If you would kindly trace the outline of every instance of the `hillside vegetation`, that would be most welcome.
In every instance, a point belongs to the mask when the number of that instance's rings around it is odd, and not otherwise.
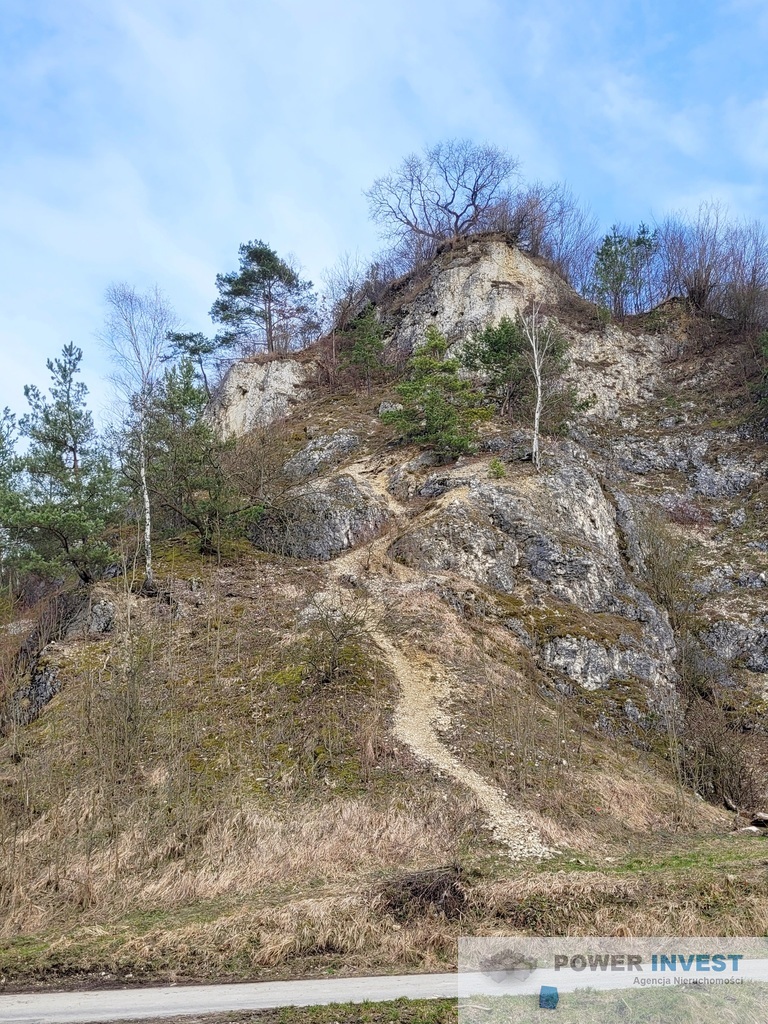
[[[477,221],[471,234],[437,238],[433,257],[368,297],[358,289],[331,331],[298,352],[279,351],[280,322],[271,322],[272,352],[237,361],[216,387],[203,336],[173,334],[182,357],[169,369],[142,356],[126,408],[126,429],[106,447],[87,410],[74,345],[51,364],[51,396],[33,389],[18,451],[8,417],[0,457],[4,541],[0,718],[0,975],[6,985],[447,969],[454,965],[459,933],[762,935],[768,926],[764,828],[753,815],[766,811],[765,683],[768,670],[766,476],[761,328],[679,297],[637,314],[578,296],[545,259],[522,251],[498,225]],[[220,312],[230,341],[247,326],[234,274],[222,277]],[[289,266],[274,265],[288,294],[305,304],[308,287]],[[147,298],[118,293],[115,313],[128,311]],[[264,243],[249,243],[242,260],[266,260]]]

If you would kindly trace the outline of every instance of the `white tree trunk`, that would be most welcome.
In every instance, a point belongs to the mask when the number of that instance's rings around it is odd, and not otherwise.
[[[522,321],[526,337],[530,348],[529,357],[529,362],[534,377],[536,397],[534,415],[532,446],[532,459],[535,469],[539,472],[541,468],[541,460],[539,439],[540,435],[540,425],[544,396],[543,391],[544,379],[544,367],[550,343],[550,336],[546,330],[542,330],[539,315],[539,306],[535,304],[530,313],[523,316]]]
[[[145,575],[145,584],[147,589],[152,590],[156,587],[153,574],[152,557],[151,522],[151,507],[147,481],[146,462],[146,447],[144,427],[143,421],[140,427],[140,476],[144,514]]]
[[[542,405],[542,386],[541,363],[536,352],[534,355],[534,372],[536,392],[536,401],[534,415],[533,435],[532,446],[532,461],[537,471],[541,470],[541,463],[539,443],[540,422]]]

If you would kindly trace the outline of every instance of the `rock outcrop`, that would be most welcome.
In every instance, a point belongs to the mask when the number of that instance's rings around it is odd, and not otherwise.
[[[360,438],[356,432],[345,429],[340,429],[332,434],[315,437],[302,449],[285,464],[285,472],[289,477],[298,481],[308,478],[336,465],[360,446]]]
[[[263,518],[252,528],[251,537],[256,546],[263,550],[296,558],[326,561],[347,549],[375,537],[390,517],[387,507],[369,486],[346,474],[311,482],[291,490],[280,508],[267,511]]]
[[[478,239],[469,239],[458,251],[445,253],[435,262],[428,279],[415,289],[414,297],[403,302],[399,310],[395,344],[400,351],[409,352],[424,339],[426,327],[433,323],[452,343],[466,338],[474,331],[505,316],[513,317],[532,300],[552,304],[566,298],[572,292],[565,283],[545,267],[534,262],[502,239]]]
[[[726,685],[751,684],[768,672],[768,626],[761,594],[768,576],[768,546],[757,524],[764,519],[768,452],[743,413],[734,409],[733,394],[744,394],[745,357],[735,340],[714,360],[689,344],[716,328],[672,300],[647,323],[600,325],[590,307],[544,265],[495,237],[475,238],[440,254],[428,272],[394,286],[382,305],[383,320],[392,328],[389,344],[402,355],[412,351],[433,324],[457,347],[473,332],[538,302],[558,321],[570,344],[566,381],[584,404],[568,425],[568,439],[544,439],[544,472],[536,475],[530,464],[530,432],[501,422],[483,438],[479,457],[444,466],[432,451],[390,452],[376,492],[347,466],[351,456],[371,480],[369,434],[384,430],[374,412],[394,408],[389,394],[356,419],[345,412],[342,427],[328,414],[316,435],[284,467],[294,485],[280,511],[270,510],[252,532],[259,547],[300,558],[329,560],[397,521],[389,555],[412,570],[437,579],[447,594],[474,585],[490,596],[508,629],[562,686],[597,691],[623,681],[662,693],[675,678],[676,642],[665,611],[652,600],[641,540],[648,519],[669,526],[686,556],[686,585],[696,606],[695,641],[720,665]],[[291,413],[310,389],[310,364],[289,359],[236,365],[225,380],[214,417],[224,435],[237,434]],[[491,479],[486,461],[491,454],[507,466],[502,479]],[[632,701],[624,702],[627,716],[641,715]]]
[[[277,358],[267,361],[243,361],[235,363],[227,373],[218,390],[209,412],[210,420],[223,437],[242,436],[257,427],[268,425],[291,414],[300,401],[309,395],[313,365],[290,358]]]
[[[673,676],[674,639],[666,616],[635,583],[622,559],[616,509],[602,490],[590,457],[573,442],[560,442],[547,471],[538,475],[530,468],[502,481],[489,480],[484,468],[460,466],[440,473],[441,497],[425,513],[394,540],[389,551],[399,561],[428,573],[451,574],[507,597],[508,627],[529,646],[539,648],[547,665],[590,690],[620,679],[630,679],[654,686],[668,683]],[[415,494],[434,493],[436,473],[425,472]],[[402,471],[392,474],[393,485],[400,490]]]

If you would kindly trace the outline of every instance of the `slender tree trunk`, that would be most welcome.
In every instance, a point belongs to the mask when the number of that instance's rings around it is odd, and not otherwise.
[[[537,352],[534,352],[534,373],[536,392],[536,401],[534,415],[533,435],[532,446],[532,460],[537,472],[541,470],[541,463],[539,443],[540,422],[542,405],[542,388],[541,367]]]
[[[267,287],[264,304],[266,336],[267,352],[271,354],[274,350],[274,334],[273,313],[271,289]]]
[[[142,418],[140,429],[140,475],[144,514],[145,573],[145,582],[144,587],[149,591],[155,591],[155,582],[153,573],[152,558],[151,515],[151,507],[147,480],[146,461],[146,444],[144,423]]]
[[[537,473],[541,468],[541,461],[539,440],[540,432],[540,425],[543,402],[543,385],[544,367],[550,342],[549,337],[542,329],[539,316],[539,306],[535,303],[530,313],[522,317],[522,323],[530,349],[529,362],[533,373],[536,396],[534,414],[532,449],[532,460]]]
[[[201,376],[208,401],[211,401],[211,393],[206,373],[202,356],[198,356],[198,360]]]

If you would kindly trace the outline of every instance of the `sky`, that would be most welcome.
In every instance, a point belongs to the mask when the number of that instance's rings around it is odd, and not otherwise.
[[[216,295],[215,274],[236,269],[238,244],[259,237],[283,256],[292,254],[316,283],[344,251],[369,255],[379,244],[362,191],[410,153],[450,137],[492,143],[518,157],[525,179],[567,182],[607,228],[615,221],[637,223],[717,197],[738,217],[768,219],[768,4],[761,0],[461,0],[216,0],[0,0],[0,405],[24,412],[23,384],[48,385],[45,363],[72,340],[84,350],[83,370],[97,414],[108,406],[107,361],[97,338],[105,317],[104,291],[112,282],[162,289],[187,330],[213,332],[207,313]]]

